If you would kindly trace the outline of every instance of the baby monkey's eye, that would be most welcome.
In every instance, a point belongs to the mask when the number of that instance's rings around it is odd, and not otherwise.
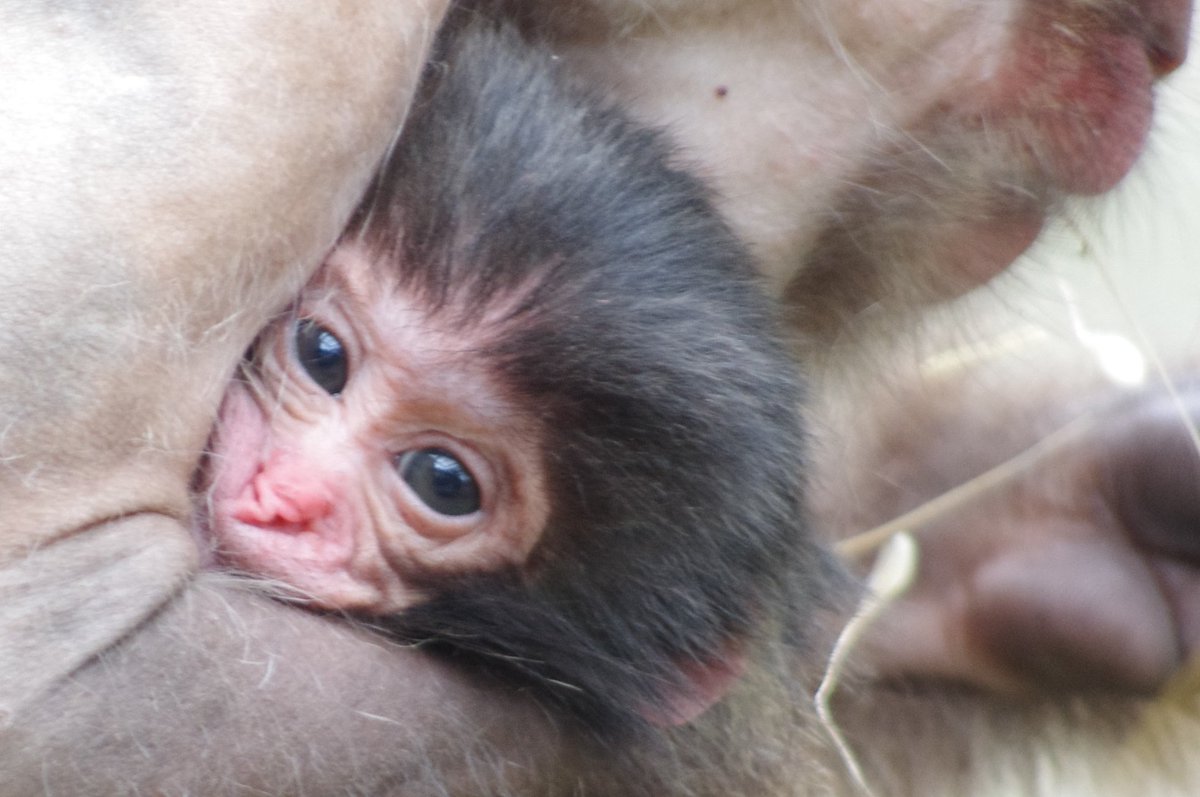
[[[465,466],[449,452],[435,447],[404,452],[397,458],[397,466],[401,476],[413,491],[430,509],[444,516],[465,516],[479,511],[481,505],[478,487],[474,478]]]
[[[316,384],[332,396],[338,396],[345,387],[348,377],[348,365],[346,353],[340,340],[331,332],[311,319],[301,319],[296,326],[294,341],[296,356],[301,366]]]

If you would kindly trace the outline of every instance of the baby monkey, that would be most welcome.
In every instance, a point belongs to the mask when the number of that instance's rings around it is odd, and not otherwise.
[[[285,317],[267,327],[223,402],[207,468],[209,526],[222,564],[292,584],[322,608],[368,616],[381,628],[515,680],[597,732],[689,720],[719,698],[737,676],[756,629],[776,613],[801,620],[817,597],[827,561],[806,532],[802,502],[800,388],[747,254],[711,206],[701,183],[671,165],[666,141],[562,82],[549,57],[512,32],[468,14],[443,36],[401,136],[337,247]]]

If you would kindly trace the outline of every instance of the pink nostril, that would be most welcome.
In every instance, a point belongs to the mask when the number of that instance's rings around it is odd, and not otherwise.
[[[239,522],[262,526],[290,526],[303,528],[330,515],[333,508],[332,492],[325,481],[311,473],[304,473],[301,469],[269,465],[263,467],[250,481],[231,514]]]

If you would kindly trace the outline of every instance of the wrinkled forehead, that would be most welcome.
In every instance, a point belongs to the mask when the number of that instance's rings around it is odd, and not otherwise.
[[[362,237],[346,238],[330,253],[305,290],[306,298],[316,302],[323,294],[337,296],[364,311],[384,302],[390,311],[379,318],[391,318],[391,325],[402,329],[419,323],[429,332],[438,331],[466,345],[495,343],[531,304],[549,299],[544,288],[557,295],[574,293],[571,285],[561,285],[562,280],[549,277],[562,258],[547,258],[509,269],[503,280],[482,276],[487,264],[473,260],[488,259],[490,252],[427,252],[386,243],[382,245]]]
[[[488,308],[469,320],[462,312],[432,311],[412,283],[398,278],[404,264],[391,263],[361,242],[351,241],[339,245],[327,258],[304,291],[299,313],[340,316],[355,330],[355,345],[370,356],[361,357],[379,378],[391,384],[394,395],[425,395],[429,400],[452,405],[482,421],[510,424],[527,415],[490,360],[488,350],[498,336],[503,307]]]

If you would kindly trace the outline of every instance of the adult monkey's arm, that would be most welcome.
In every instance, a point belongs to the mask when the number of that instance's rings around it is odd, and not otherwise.
[[[571,788],[556,790],[555,779],[571,772],[559,765],[567,747],[534,705],[485,686],[431,658],[387,644],[336,619],[315,616],[233,587],[218,574],[204,573],[135,632],[28,706],[13,727],[0,731],[0,793],[7,797],[42,797],[46,795],[373,795],[432,795],[571,794]]]
[[[40,4],[7,0],[0,7],[0,420],[0,710],[20,727],[21,710],[169,601],[194,569],[195,552],[187,530],[189,480],[231,369],[265,319],[301,286],[331,244],[401,121],[444,0],[325,2],[250,1]]]

